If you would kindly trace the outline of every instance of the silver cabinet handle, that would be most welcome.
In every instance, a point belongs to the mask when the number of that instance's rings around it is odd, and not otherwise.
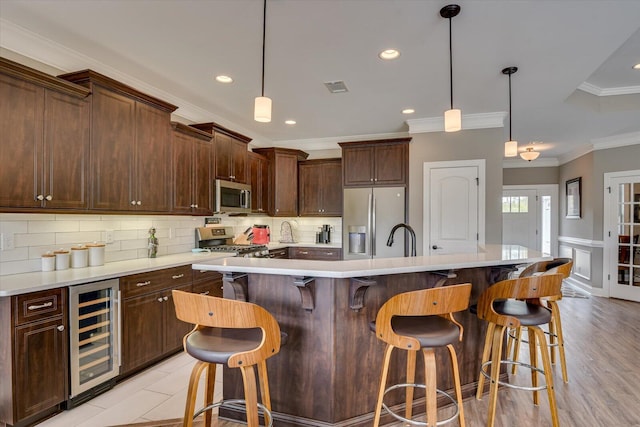
[[[61,325],[57,327],[57,330],[61,332],[64,331],[65,328],[64,325]]]
[[[167,301],[169,297],[168,296],[164,296],[163,299],[165,301]]]
[[[173,275],[172,278],[174,279],[178,279],[184,277],[184,274],[179,274],[177,275]]]
[[[134,201],[133,199],[130,203],[131,205],[135,205],[136,203],[135,199]]]
[[[44,198],[48,201],[51,201],[52,200],[52,196],[51,195],[48,195]]]
[[[44,196],[42,195],[37,195],[36,199],[40,201],[44,200]]]
[[[49,301],[40,305],[34,305],[28,306],[28,310],[36,310],[53,306],[53,302]]]
[[[158,297],[160,298],[157,298],[158,302],[163,302],[163,298],[162,297]]]
[[[203,295],[209,295],[210,291],[206,291],[199,294]]]
[[[334,255],[334,253],[332,252],[326,252],[325,254],[329,256],[332,255]]]
[[[141,287],[146,286],[152,283],[150,282],[152,281],[146,281],[144,282],[140,282],[136,284],[137,287]]]
[[[141,201],[139,200],[135,203],[139,206],[141,205]]]
[[[196,208],[198,208],[198,205],[196,204],[193,206]]]
[[[310,253],[307,251],[300,251],[300,254],[307,255]]]

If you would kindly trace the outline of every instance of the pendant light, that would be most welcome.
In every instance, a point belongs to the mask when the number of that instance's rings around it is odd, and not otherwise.
[[[540,153],[534,150],[533,147],[528,147],[527,146],[526,151],[520,153],[521,158],[530,162],[533,160],[537,159],[540,154]]]
[[[512,139],[512,108],[511,99],[512,101],[511,92],[511,75],[518,71],[518,67],[507,67],[502,70],[502,73],[508,75],[509,83],[508,87],[509,89],[509,140],[505,142],[504,151],[504,157],[516,157],[518,154],[518,142]]]
[[[444,124],[445,132],[455,132],[461,130],[461,109],[453,109],[453,77],[452,54],[452,18],[458,15],[461,9],[459,5],[453,4],[442,7],[440,11],[441,17],[449,19],[449,48],[450,70],[450,109],[444,112]]]
[[[264,86],[265,64],[265,53],[266,19],[266,0],[264,0],[263,15],[262,58],[262,69],[261,96],[255,98],[254,113],[254,120],[260,122],[266,123],[271,122],[271,118],[272,100],[269,98],[264,96]]]

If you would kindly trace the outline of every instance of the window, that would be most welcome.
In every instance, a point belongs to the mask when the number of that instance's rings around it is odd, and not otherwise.
[[[511,196],[509,197],[502,197],[502,213],[528,213],[528,196]]]

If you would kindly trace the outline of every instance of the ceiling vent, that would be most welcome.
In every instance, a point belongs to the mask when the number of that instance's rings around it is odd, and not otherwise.
[[[348,92],[348,90],[344,82],[342,81],[335,81],[331,82],[326,82],[324,83],[328,90],[332,93],[339,93]]]

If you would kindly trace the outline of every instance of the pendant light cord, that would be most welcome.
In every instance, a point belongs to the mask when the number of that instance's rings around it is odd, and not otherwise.
[[[265,49],[266,27],[266,6],[267,0],[264,0],[263,13],[263,33],[262,42],[263,40],[262,49],[262,81],[261,96],[264,97],[264,90],[265,68]]]
[[[511,72],[508,76],[509,97],[509,141],[512,141],[512,110],[511,99],[512,101],[511,94]]]
[[[453,76],[452,55],[452,19],[453,18],[449,17],[449,39],[450,61],[450,99],[451,109],[453,109]]]

